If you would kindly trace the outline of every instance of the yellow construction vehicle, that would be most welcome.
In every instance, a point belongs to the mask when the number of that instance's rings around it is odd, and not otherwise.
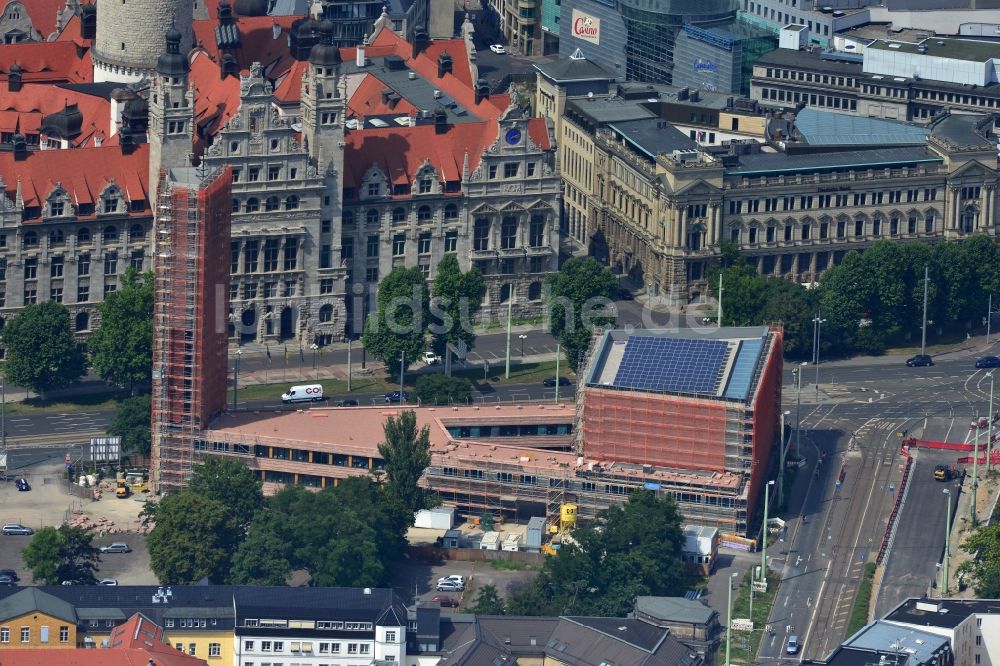
[[[140,468],[128,469],[125,476],[127,484],[132,492],[146,492],[148,483],[148,470]]]
[[[123,472],[119,472],[117,475],[116,498],[125,499],[129,497],[131,493],[131,490],[128,485],[126,480],[126,476]]]

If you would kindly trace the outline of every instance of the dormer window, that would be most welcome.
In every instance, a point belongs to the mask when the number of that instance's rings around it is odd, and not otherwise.
[[[418,188],[418,194],[426,194],[431,193],[432,189],[432,179],[428,177],[424,177],[419,179]]]
[[[107,214],[108,213],[114,213],[118,211],[119,201],[117,196],[112,195],[105,198],[103,202],[103,212]]]
[[[63,201],[51,201],[49,207],[49,216],[54,217],[63,216],[65,212],[65,207]]]
[[[380,183],[376,182],[368,183],[368,197],[376,197],[380,195],[381,188]]]

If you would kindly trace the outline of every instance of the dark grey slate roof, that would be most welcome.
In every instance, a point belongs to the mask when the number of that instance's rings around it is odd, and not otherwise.
[[[980,133],[976,128],[977,124],[983,120],[983,116],[960,114],[952,114],[942,117],[932,124],[931,135],[942,140],[946,144],[959,148],[981,148],[987,151],[993,147],[993,143]]]
[[[594,630],[611,638],[649,652],[655,651],[658,646],[668,632],[668,630],[635,619],[599,617],[567,617],[563,620],[575,623]]]
[[[707,624],[716,612],[702,602],[681,597],[640,596],[636,598],[635,611],[666,621],[695,624]]]
[[[666,121],[655,119],[639,119],[609,124],[609,127],[617,132],[636,148],[653,158],[660,153],[668,153],[678,150],[698,150],[698,144]]]
[[[605,79],[610,80],[615,77],[598,64],[586,59],[581,55],[578,49],[573,56],[543,63],[537,63],[533,66],[546,77],[556,82],[571,81],[600,80]]]
[[[65,621],[74,623],[78,622],[75,610],[72,605],[35,587],[19,588],[19,590],[0,601],[0,621],[18,617],[36,611]]]
[[[749,176],[804,172],[826,172],[854,168],[858,169],[899,167],[916,164],[942,162],[942,158],[924,147],[916,146],[885,148],[836,152],[824,152],[800,154],[769,153],[741,156],[739,166],[727,170],[727,175],[740,175]]]
[[[402,602],[391,589],[377,588],[368,588],[369,594],[362,588],[305,588],[241,586],[234,586],[233,600],[237,619],[267,617],[279,617],[293,619],[379,621],[392,606],[397,605],[396,618],[402,618],[405,625],[406,612]]]
[[[478,620],[482,631],[489,633],[500,642],[517,652],[534,651],[541,654],[558,624],[558,618],[550,617],[498,617],[480,616]]]

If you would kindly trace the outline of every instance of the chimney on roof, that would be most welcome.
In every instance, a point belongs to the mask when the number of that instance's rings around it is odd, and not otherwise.
[[[489,98],[490,94],[489,86],[486,79],[481,78],[476,82],[475,99],[475,104],[479,104],[481,101]]]
[[[81,39],[91,40],[96,38],[96,30],[97,12],[95,4],[85,4],[80,7]]]
[[[232,75],[238,78],[240,69],[237,59],[230,53],[226,53],[221,57],[220,68],[220,74],[222,79],[224,79],[228,76]]]
[[[696,90],[691,90],[689,94],[689,98],[691,102],[698,102],[700,99],[700,94],[699,90],[695,89]]]
[[[8,88],[10,92],[17,92],[21,90],[22,86],[22,80],[23,70],[19,64],[13,63],[10,67],[8,74]]]
[[[356,66],[360,68],[364,67],[366,64],[365,45],[365,41],[362,41],[356,48]]]
[[[443,109],[438,109],[434,115],[435,134],[444,134],[448,131],[447,114]]]
[[[411,57],[415,59],[426,47],[429,40],[426,32],[422,30],[417,30],[414,35],[412,46],[412,55]]]
[[[28,154],[28,150],[26,140],[23,134],[19,133],[13,134],[12,142],[12,146],[15,160],[22,160],[26,158]]]
[[[443,78],[446,73],[453,73],[453,61],[451,57],[447,52],[443,52],[438,57],[438,78]]]
[[[219,26],[226,26],[234,24],[234,18],[232,8],[230,4],[227,0],[221,0],[217,8],[217,15]]]

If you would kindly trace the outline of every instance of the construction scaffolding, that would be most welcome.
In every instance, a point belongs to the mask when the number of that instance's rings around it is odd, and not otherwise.
[[[185,168],[164,172],[161,176],[154,227],[154,324],[152,410],[152,481],[157,493],[178,489],[185,486],[195,459],[195,445],[211,417],[225,407],[228,295],[228,264],[221,259],[227,256],[230,240],[230,181],[228,170],[209,172],[203,169]]]

